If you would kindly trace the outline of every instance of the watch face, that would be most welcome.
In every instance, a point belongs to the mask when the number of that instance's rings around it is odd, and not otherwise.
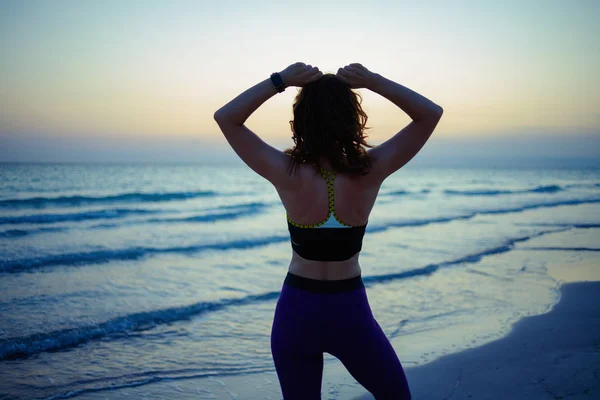
[[[278,74],[274,74],[270,76],[273,83],[276,87],[283,85],[283,81],[280,75]]]

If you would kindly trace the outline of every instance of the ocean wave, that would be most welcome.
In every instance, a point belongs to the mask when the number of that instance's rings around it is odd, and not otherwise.
[[[220,310],[227,307],[245,305],[258,302],[275,300],[279,297],[280,291],[253,295],[232,299],[227,299],[211,302],[200,302],[191,305],[137,313],[115,318],[97,325],[66,329],[47,333],[37,333],[25,337],[11,338],[0,341],[0,360],[25,357],[42,352],[59,350],[75,346],[112,335],[124,333],[151,329],[159,325],[188,319],[201,313]],[[392,281],[430,275],[442,268],[456,265],[476,263],[487,256],[508,252],[514,248],[514,244],[547,234],[568,230],[564,228],[541,231],[530,235],[510,239],[499,246],[453,260],[447,261],[397,273],[372,276],[364,276],[363,280],[366,286],[381,284]]]
[[[43,227],[45,228],[29,229],[10,229],[0,232],[0,237],[9,238],[16,238],[26,236],[33,234],[42,233],[67,231],[70,228],[62,227]]]
[[[405,195],[422,194],[426,194],[431,192],[431,190],[429,189],[421,189],[423,190],[416,191],[414,192],[406,190],[398,190],[387,192],[381,193],[381,195],[386,196],[401,196]]]
[[[47,224],[63,222],[83,222],[88,220],[105,219],[115,219],[124,218],[133,215],[158,214],[164,212],[159,210],[125,209],[114,209],[110,210],[102,210],[76,213],[54,214],[38,214],[8,217],[0,217],[0,224]],[[156,223],[199,222],[216,222],[224,220],[230,220],[257,214],[268,206],[264,203],[247,203],[249,204],[232,205],[219,207],[212,209],[217,211],[232,210],[228,212],[216,212],[179,218],[156,218],[136,220],[129,220],[125,224]],[[50,227],[48,228],[26,229],[13,229],[0,232],[0,237],[21,237],[34,234],[61,231],[65,231],[69,229],[68,227]],[[106,223],[89,226],[90,229],[109,228],[116,228],[124,223]]]
[[[135,260],[152,254],[175,253],[191,253],[209,250],[222,250],[254,248],[276,243],[282,243],[289,240],[289,235],[261,237],[249,239],[241,239],[219,243],[203,244],[181,247],[156,248],[152,247],[134,247],[122,249],[60,254],[30,258],[0,261],[0,272],[14,273],[38,269],[52,266],[65,265],[71,266],[103,263],[115,260]],[[567,200],[525,205],[513,208],[482,210],[454,216],[417,220],[390,221],[380,225],[370,224],[367,228],[367,232],[380,232],[399,227],[415,227],[438,223],[446,223],[461,220],[467,220],[479,215],[493,215],[525,211],[530,209],[547,208],[565,205],[575,205],[593,203],[600,203],[600,199],[592,198],[583,200]]]
[[[171,375],[179,371],[161,371],[162,373],[152,371],[132,374],[127,374],[127,378],[134,376],[138,378],[137,380],[129,381],[122,383],[114,383],[120,377],[110,377],[106,383],[106,386],[98,386],[72,390],[64,393],[60,393],[46,397],[42,400],[56,400],[73,398],[88,393],[93,393],[107,391],[114,392],[119,389],[143,386],[159,382],[168,381],[170,382],[182,380],[189,380],[206,378],[224,376],[234,376],[245,375],[264,372],[272,372],[272,367],[268,366],[260,367],[249,365],[242,367],[235,367],[229,366],[222,371],[216,370],[212,367],[210,370],[189,374],[189,369],[182,370],[186,373],[184,374]],[[68,386],[52,384],[51,389],[55,390],[61,386]],[[81,386],[87,382],[84,380],[80,380],[76,383]],[[100,381],[95,378],[94,382]],[[208,397],[201,396],[200,399]]]
[[[520,247],[519,250],[523,250],[546,251],[565,251],[586,252],[600,252],[600,248],[580,247],[548,247],[540,246],[538,247]]]
[[[600,183],[577,183],[573,184],[567,184],[566,187],[569,188],[600,188]]]
[[[158,218],[150,219],[144,222],[156,223],[188,222],[217,222],[223,220],[229,220],[257,214],[268,206],[264,203],[248,203],[250,204],[231,205],[218,207],[216,211],[227,210],[233,210],[228,212],[201,214],[188,217],[178,218]]]
[[[134,215],[142,215],[155,214],[162,211],[156,210],[132,209],[108,209],[106,210],[99,210],[75,213],[53,214],[39,214],[16,216],[0,217],[0,224],[49,224],[61,222],[76,222],[88,220],[103,219],[109,219],[122,218]]]
[[[534,234],[510,239],[503,244],[499,246],[453,260],[425,266],[424,267],[397,273],[366,277],[362,278],[365,284],[378,284],[400,279],[405,279],[414,277],[430,275],[442,268],[462,264],[468,264],[477,263],[487,256],[505,253],[513,249],[516,243],[523,242],[546,234],[564,231],[570,229],[568,228],[541,231]]]
[[[446,194],[451,195],[474,196],[492,196],[510,194],[540,193],[554,193],[559,192],[564,190],[561,186],[555,185],[547,185],[543,186],[538,186],[534,188],[530,189],[518,190],[495,190],[491,189],[471,190],[453,190],[449,189],[442,191]]]
[[[45,197],[39,197],[19,199],[10,199],[0,200],[0,208],[42,208],[52,206],[79,206],[87,204],[112,203],[151,202],[162,202],[191,199],[203,197],[213,197],[218,196],[218,193],[213,191],[192,191],[190,192],[151,193],[134,192],[108,196],[97,196],[99,197],[77,195],[73,196]]]
[[[155,248],[151,247],[135,247],[113,250],[102,250],[89,252],[67,253],[15,260],[6,260],[0,261],[0,272],[4,272],[13,273],[33,270],[51,266],[66,265],[70,266],[103,263],[115,260],[134,260],[139,259],[151,254],[180,253],[191,253],[209,250],[218,250],[245,249],[263,246],[274,243],[281,243],[289,240],[289,236],[272,236],[270,237],[261,237],[253,239],[242,239],[220,243],[204,244],[182,247]]]
[[[0,341],[0,360],[25,357],[42,352],[59,350],[76,346],[94,340],[121,333],[147,330],[159,325],[187,319],[205,312],[218,310],[228,307],[277,299],[280,292],[269,292],[235,299],[225,299],[213,302],[200,302],[184,306],[131,314],[115,318],[99,324],[44,333],[37,333],[25,337],[11,338]]]
[[[419,220],[409,220],[391,221],[384,224],[376,225],[378,224],[372,224],[367,227],[367,231],[371,233],[385,231],[389,229],[403,227],[414,227],[430,225],[430,224],[443,223],[451,222],[459,220],[467,220],[473,218],[477,213],[470,213],[465,215],[461,215],[435,218]]]
[[[528,226],[556,226],[554,227],[560,226],[565,227],[567,226],[573,228],[583,229],[587,229],[600,228],[600,223],[551,223],[553,222],[545,223],[535,223],[519,223],[515,225]]]
[[[406,195],[411,194],[411,192],[410,191],[402,190],[397,190],[396,191],[386,192],[388,193],[383,193],[381,194],[391,196]]]
[[[468,220],[480,215],[490,215],[505,214],[541,208],[549,208],[566,205],[575,205],[600,203],[600,198],[591,198],[589,199],[577,199],[531,204],[527,204],[517,207],[482,210],[470,212],[463,214],[445,217],[434,218],[418,220],[403,220],[387,222],[381,225],[371,224],[367,227],[367,232],[381,232],[392,228],[405,227],[413,227],[422,226],[439,223],[446,223],[461,220]],[[571,227],[585,227],[587,224],[567,224]],[[558,226],[558,224],[548,224],[554,226]]]
[[[545,208],[550,208],[559,206],[570,205],[576,205],[587,204],[600,203],[600,198],[590,198],[588,199],[578,199],[562,200],[558,201],[541,203],[533,204],[528,204],[518,207],[510,208],[506,208],[487,210],[483,210],[475,212],[474,214],[502,214],[506,213],[519,212],[532,209]]]
[[[207,210],[219,211],[223,210],[236,209],[257,208],[261,208],[279,204],[282,204],[279,202],[266,203],[264,202],[251,202],[249,203],[242,203],[226,205],[221,205],[217,207],[208,209]]]
[[[252,207],[237,207],[238,211],[232,211],[228,212],[201,214],[186,217],[174,218],[153,218],[141,220],[127,221],[128,225],[136,224],[155,223],[211,223],[228,220],[236,219],[249,216],[254,216],[261,212],[267,205],[257,203]],[[124,223],[103,223],[90,226],[90,229],[117,228]],[[232,206],[227,206],[223,209],[236,209]]]

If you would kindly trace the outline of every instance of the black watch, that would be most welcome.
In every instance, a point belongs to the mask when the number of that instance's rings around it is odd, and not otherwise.
[[[271,74],[270,78],[276,90],[280,93],[284,91],[285,89],[285,85],[281,76],[279,73],[275,72],[276,73]]]

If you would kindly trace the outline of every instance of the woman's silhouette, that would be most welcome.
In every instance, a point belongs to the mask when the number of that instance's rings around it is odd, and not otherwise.
[[[427,141],[442,116],[442,108],[414,91],[370,71],[360,64],[351,64],[338,70],[337,74],[323,74],[318,68],[296,62],[244,92],[216,112],[214,117],[232,148],[247,165],[274,185],[286,210],[287,223],[291,238],[292,257],[276,308],[271,335],[271,349],[284,399],[320,400],[324,352],[330,353],[342,362],[354,378],[378,399],[410,399],[410,393],[404,372],[396,353],[372,314],[361,277],[359,254],[369,216],[382,182],[414,157]],[[268,145],[244,125],[247,118],[269,98],[290,86],[300,87],[293,106],[294,118],[291,122],[295,147],[282,152]],[[387,98],[409,115],[413,121],[388,140],[375,148],[366,142],[364,133],[367,117],[361,107],[360,96],[351,89],[367,88]]]

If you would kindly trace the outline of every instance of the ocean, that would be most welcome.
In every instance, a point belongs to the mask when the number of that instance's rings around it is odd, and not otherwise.
[[[195,380],[200,394],[206,380],[274,371],[269,339],[275,306],[291,255],[284,210],[272,185],[245,166],[56,164],[0,164],[0,399],[64,399],[99,394],[104,398],[117,398],[131,387],[148,393],[156,383]],[[560,283],[547,273],[549,258],[539,256],[540,250],[570,255],[561,261],[567,269],[576,264],[578,255],[597,248],[600,231],[600,169],[432,168],[407,166],[390,177],[382,187],[368,224],[360,260],[370,303],[375,316],[406,367],[423,364],[443,355],[480,345],[508,334],[511,324],[526,316],[547,312],[558,300]],[[336,360],[327,354],[325,368]]]

